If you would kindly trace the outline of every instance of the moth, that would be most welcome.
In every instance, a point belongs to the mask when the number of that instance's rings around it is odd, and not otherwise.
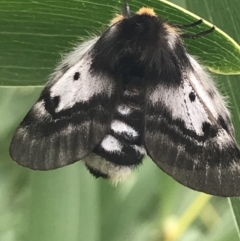
[[[198,61],[187,52],[183,45],[183,38],[194,39],[212,32],[214,28],[195,34],[187,34],[180,30],[200,24],[202,20],[186,25],[175,24],[167,22],[162,18],[157,16],[153,9],[144,7],[132,14],[126,0],[125,9],[121,15],[117,15],[101,36],[95,37],[83,43],[67,56],[57,68],[46,85],[39,98],[18,127],[11,143],[10,152],[12,159],[21,165],[36,170],[49,170],[59,168],[73,163],[82,160],[91,174],[96,177],[101,177],[109,179],[116,183],[121,181],[141,164],[145,155],[150,156],[157,166],[181,184],[198,191],[220,196],[240,196],[240,153],[234,135],[234,130],[229,113],[223,98],[216,89],[211,78]]]

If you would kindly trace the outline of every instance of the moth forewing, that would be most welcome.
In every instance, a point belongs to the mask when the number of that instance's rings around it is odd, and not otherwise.
[[[92,53],[97,38],[94,38],[73,51],[70,55],[66,57],[57,69],[44,89],[38,100],[26,116],[18,128],[13,138],[10,149],[10,153],[13,159],[20,164],[32,169],[43,170],[49,170],[64,166],[75,162],[92,152],[96,145],[100,143],[107,131],[116,102],[116,84],[114,79],[99,73],[91,71]]]

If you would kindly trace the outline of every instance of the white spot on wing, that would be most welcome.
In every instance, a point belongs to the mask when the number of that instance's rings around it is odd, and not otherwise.
[[[98,75],[94,75],[90,73],[90,69],[91,61],[89,58],[83,58],[82,60],[66,72],[50,89],[50,94],[53,99],[56,95],[60,97],[60,101],[58,106],[55,111],[58,112],[71,107],[75,104],[81,102],[86,102],[90,100],[94,95],[101,94],[108,95],[106,96],[110,97],[113,91],[114,85],[113,87],[113,82],[111,79]],[[80,72],[80,77],[77,81],[73,81],[73,77],[76,72]]]
[[[232,143],[235,145],[235,143],[233,143],[233,139],[232,138],[224,129],[219,129],[218,132],[217,136],[215,138],[216,142],[217,142],[220,149],[224,149],[224,147],[226,147],[231,143]]]
[[[117,110],[120,114],[125,115],[129,115],[131,112],[131,108],[127,107],[129,106],[123,105],[119,105],[121,106],[118,106]]]
[[[189,80],[192,85],[196,91],[197,95],[202,99],[200,100],[206,103],[206,105],[211,112],[213,116],[217,119],[218,115],[216,108],[216,105],[218,105],[218,103],[212,101],[212,100],[207,93],[206,90],[195,74],[192,72],[190,72],[189,75]]]
[[[130,126],[123,122],[115,120],[116,121],[113,121],[111,125],[111,129],[116,133],[121,134],[121,133],[125,133],[130,136],[135,138],[135,137],[139,136],[138,135],[137,131],[136,131]]]
[[[110,135],[107,135],[103,140],[101,143],[101,147],[107,151],[112,152],[121,152],[122,149],[122,145],[121,144],[117,139]]]
[[[138,152],[143,155],[146,155],[146,151],[145,148],[144,148],[141,146],[136,145],[132,145],[133,148]]]
[[[48,114],[45,109],[44,101],[43,100],[41,101],[36,103],[33,107],[34,114],[36,114],[39,118],[47,115]]]
[[[191,84],[193,84],[197,90],[197,93],[198,91],[200,97],[204,100],[207,105],[215,118],[217,118],[219,113],[223,116],[230,116],[229,112],[226,106],[225,98],[221,95],[219,93],[217,90],[211,77],[199,63],[190,55],[188,55],[189,59],[194,70],[194,73],[190,74],[192,78],[190,78]],[[214,100],[212,100],[212,99],[207,92],[207,91],[212,93],[214,96]]]
[[[192,89],[187,80],[183,82],[183,86],[177,86],[171,87],[160,85],[157,86],[154,91],[150,94],[149,98],[154,106],[163,105],[171,114],[173,119],[179,119],[184,121],[186,128],[194,131],[200,135],[204,135],[202,128],[202,123],[208,120],[208,116],[199,100],[196,98],[195,102],[191,103],[189,99],[189,93],[194,90]]]

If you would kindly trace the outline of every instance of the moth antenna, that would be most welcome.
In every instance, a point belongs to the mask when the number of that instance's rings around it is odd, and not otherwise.
[[[125,5],[124,8],[123,15],[127,17],[130,17],[131,16],[130,7],[127,0],[124,0]]]
[[[201,19],[198,20],[190,24],[172,24],[173,26],[181,29],[182,28],[187,28],[199,25],[203,23],[203,20]]]
[[[208,30],[200,32],[196,34],[181,34],[181,37],[186,38],[192,39],[196,39],[203,36],[208,34],[214,31],[215,29],[214,25],[213,27]]]

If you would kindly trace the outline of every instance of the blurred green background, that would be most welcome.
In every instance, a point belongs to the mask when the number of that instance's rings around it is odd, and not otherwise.
[[[110,241],[176,241],[202,240],[209,241],[230,241],[240,240],[234,221],[239,222],[240,207],[238,198],[229,200],[225,198],[212,197],[201,193],[196,192],[182,186],[159,170],[151,160],[146,159],[141,167],[125,182],[117,187],[111,186],[109,182],[98,179],[94,179],[80,162],[58,170],[46,172],[30,171],[15,164],[10,158],[8,152],[9,144],[15,129],[37,98],[48,76],[61,58],[60,54],[68,52],[74,44],[79,43],[79,37],[88,36],[93,33],[98,34],[106,25],[117,10],[121,9],[122,1],[118,0],[95,0],[91,1],[73,0],[45,0],[39,1],[25,0],[9,1],[0,0],[0,159],[0,241],[7,241]],[[240,29],[239,18],[240,4],[239,0],[177,0],[171,1],[189,10],[216,25],[240,43]],[[239,76],[216,75],[215,78],[221,91],[229,96],[229,106],[232,113],[238,143],[240,143],[240,115]],[[131,0],[130,4],[134,10],[141,6],[154,6],[158,13],[163,13],[158,1],[143,0],[137,1]],[[189,44],[189,50],[192,54],[199,55],[194,50],[194,44]],[[203,53],[200,58],[209,58],[207,51]],[[236,214],[232,216],[230,201]],[[166,12],[164,17],[169,18]]]

